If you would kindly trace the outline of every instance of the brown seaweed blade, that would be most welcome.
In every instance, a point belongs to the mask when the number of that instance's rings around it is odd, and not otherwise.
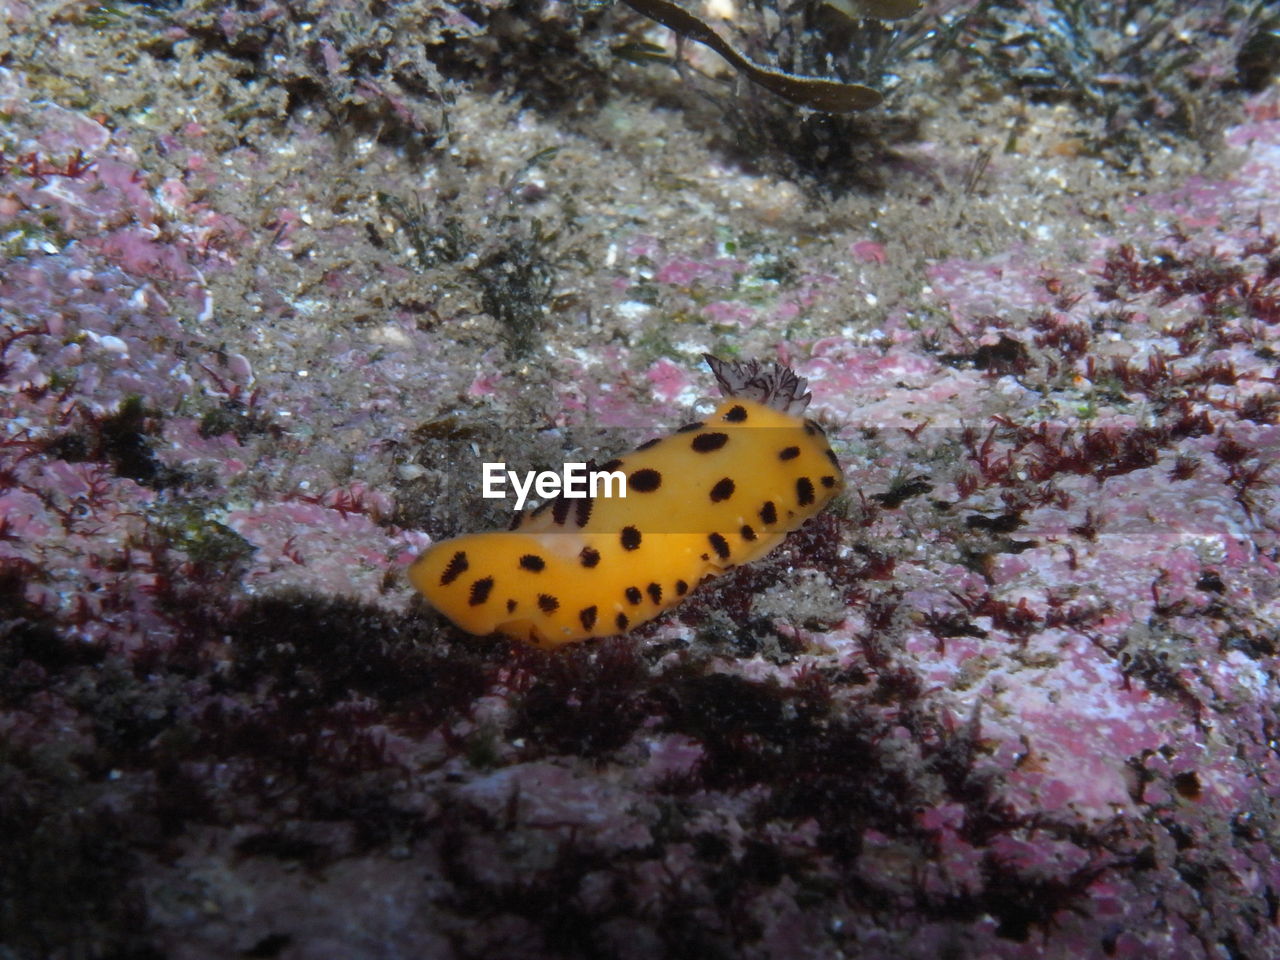
[[[823,0],[826,4],[851,19],[870,18],[882,20],[892,20],[903,19],[917,13],[922,5],[920,0]]]
[[[858,84],[792,74],[760,66],[743,55],[721,37],[704,21],[668,0],[623,0],[632,8],[690,39],[707,45],[755,83],[793,103],[826,113],[842,113],[875,107],[883,100],[881,94],[873,88]]]

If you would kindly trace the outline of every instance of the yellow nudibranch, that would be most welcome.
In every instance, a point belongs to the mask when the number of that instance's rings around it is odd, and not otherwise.
[[[704,579],[765,555],[808,518],[823,509],[843,486],[842,470],[819,425],[802,416],[811,398],[804,380],[782,365],[724,361],[705,355],[725,398],[706,421],[689,424],[597,469],[626,474],[626,497],[557,498],[520,514],[512,530],[467,535],[433,544],[410,566],[409,578],[435,608],[463,630],[478,635],[499,634],[548,647],[627,632],[678,603]]]

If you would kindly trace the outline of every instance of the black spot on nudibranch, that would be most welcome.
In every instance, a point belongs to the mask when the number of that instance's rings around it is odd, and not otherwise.
[[[563,496],[553,501],[552,512],[554,522],[558,525],[564,525],[572,505],[571,501]]]
[[[688,585],[683,579],[678,579],[675,584],[675,591],[678,596],[684,596],[688,590]]]
[[[629,489],[643,493],[653,492],[661,486],[662,476],[659,471],[647,468],[635,471],[629,478]]]
[[[625,589],[625,595],[628,601],[633,605],[639,605],[643,599],[640,589],[634,586],[631,586]]]
[[[614,458],[608,461],[597,469],[606,472],[611,472],[616,470],[623,465],[623,460]]]
[[[749,525],[743,525],[740,530],[740,534],[745,541],[754,541],[757,539],[757,535],[753,528]]]
[[[661,442],[663,438],[657,437],[646,441],[636,448],[637,452],[647,450]]]
[[[727,434],[716,432],[708,432],[694,437],[691,443],[691,447],[695,452],[708,453],[721,449],[729,439]]]
[[[828,447],[824,452],[826,456],[836,469],[840,469],[840,464],[834,452]]]
[[[541,572],[545,567],[545,562],[543,558],[533,554],[525,554],[519,560],[519,565],[522,569],[533,572]]]
[[[825,432],[817,423],[812,420],[806,420],[804,426],[805,431],[807,435],[812,436],[820,434],[825,436]]]
[[[718,481],[712,488],[710,492],[710,500],[713,502],[721,502],[730,498],[734,494],[735,485],[732,479],[726,477]]]
[[[682,433],[691,432],[699,429],[705,425],[705,423],[701,421],[683,425],[676,430],[676,433]]]
[[[513,613],[516,609],[518,605],[517,601],[513,599],[508,599],[506,603],[506,608],[508,613]]]
[[[775,504],[771,501],[766,501],[759,511],[759,516],[762,522],[767,526],[775,525],[778,519]]]
[[[794,459],[800,455],[800,449],[796,446],[790,446],[781,450],[778,455],[779,459],[783,461]]]
[[[440,586],[446,586],[454,581],[470,567],[465,551],[456,551],[442,573],[440,580]]]
[[[796,482],[797,500],[799,506],[807,506],[813,504],[815,500],[815,489],[811,480],[807,477],[800,477]]]
[[[730,554],[730,549],[727,541],[720,533],[712,533],[708,535],[708,540],[716,554],[721,559],[727,559]]]
[[[621,545],[624,549],[629,551],[637,549],[640,546],[642,539],[640,531],[635,526],[627,526],[621,531],[620,540]]]
[[[723,415],[723,420],[727,422],[739,423],[747,420],[748,416],[746,409],[740,405],[736,405]]]
[[[598,551],[591,547],[584,547],[579,554],[579,563],[585,568],[593,568],[600,562],[600,555]]]
[[[494,585],[494,578],[491,576],[476,580],[472,583],[469,594],[469,606],[475,606],[482,605],[487,602],[491,591]]]
[[[660,604],[662,600],[662,589],[659,584],[650,582],[647,587],[647,593],[654,604]]]
[[[546,594],[539,594],[537,598],[537,605],[542,612],[548,614],[552,613],[559,608],[559,602],[556,597]]]
[[[597,608],[595,605],[582,609],[579,613],[579,619],[582,625],[585,630],[590,630],[594,627],[597,616]]]
[[[575,511],[575,523],[580,528],[585,527],[589,521],[593,506],[593,499],[589,496],[577,500]]]
[[[835,477],[828,475],[821,476],[821,482],[824,487],[829,489],[834,487],[836,485],[836,481]]]
[[[620,631],[626,631],[630,621],[626,615],[622,613],[618,613],[615,619],[616,628]]]

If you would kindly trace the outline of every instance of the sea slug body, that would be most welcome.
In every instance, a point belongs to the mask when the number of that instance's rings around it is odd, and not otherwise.
[[[805,381],[783,365],[722,361],[706,355],[725,398],[705,421],[689,424],[601,467],[627,474],[627,497],[552,500],[519,515],[512,531],[469,534],[431,545],[410,567],[409,578],[435,608],[463,630],[478,635],[499,634],[548,647],[627,632],[677,604],[703,580],[767,554],[804,521],[824,508],[843,488],[842,470],[820,426],[802,415],[810,400]]]

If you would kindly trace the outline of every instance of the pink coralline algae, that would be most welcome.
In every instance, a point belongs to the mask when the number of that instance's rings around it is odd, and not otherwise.
[[[428,537],[408,534],[388,539],[386,531],[376,523],[379,513],[378,494],[358,488],[328,492],[317,503],[293,502],[266,504],[228,512],[223,522],[253,549],[253,558],[242,573],[242,584],[248,592],[258,593],[308,587],[319,577],[338,586],[344,596],[375,603],[381,595],[383,578],[430,543]]]

